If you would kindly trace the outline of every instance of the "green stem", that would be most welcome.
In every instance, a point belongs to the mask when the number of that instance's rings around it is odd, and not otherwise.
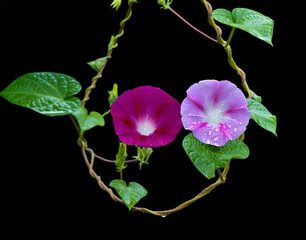
[[[227,48],[231,41],[234,34],[236,28],[234,26],[231,31],[230,35],[224,47],[225,48]]]
[[[224,46],[227,43],[223,40],[222,35],[222,31],[220,27],[216,24],[212,16],[212,11],[213,13],[212,7],[208,1],[204,0],[202,0],[204,5],[205,5],[208,15],[208,21],[210,25],[214,28],[217,35],[217,39],[218,43],[219,43]]]

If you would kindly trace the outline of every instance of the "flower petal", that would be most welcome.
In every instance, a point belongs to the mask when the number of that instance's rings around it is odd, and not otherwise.
[[[223,104],[225,109],[229,110],[232,109],[239,108],[242,106],[247,106],[247,102],[246,98],[241,90],[234,84],[229,81],[225,80],[221,81],[220,82],[220,86],[218,94],[218,102],[221,106]]]
[[[226,114],[229,116],[229,119],[224,123],[227,127],[229,132],[233,139],[235,139],[242,135],[245,131],[249,121],[250,117],[250,113],[248,109],[246,108],[242,108],[238,109],[234,110],[236,111],[231,111]]]
[[[206,108],[209,107],[214,104],[213,103],[215,99],[216,95],[217,90],[218,92],[219,84],[220,82],[216,80],[204,80],[194,84],[187,90],[187,95],[189,99],[193,100],[204,112],[208,109]]]
[[[229,139],[227,135],[225,133],[222,125],[218,125],[208,124],[206,125],[198,128],[193,131],[193,134],[195,138],[202,142],[206,144],[210,144],[216,146],[222,146],[226,144],[226,143]]]

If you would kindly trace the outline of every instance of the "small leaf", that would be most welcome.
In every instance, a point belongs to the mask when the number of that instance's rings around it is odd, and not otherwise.
[[[93,111],[88,115],[88,113],[87,109],[82,107],[77,111],[72,114],[76,117],[76,118],[81,129],[81,134],[82,134],[86,131],[91,129],[94,127],[98,126],[102,126],[102,128],[105,124],[104,118],[103,117],[100,113]]]
[[[185,137],[183,141],[183,146],[187,154],[194,165],[203,175],[209,179],[215,176],[215,170],[220,168],[224,168],[229,160],[234,159],[232,158],[239,159],[246,159],[249,155],[249,150],[247,146],[242,142],[240,140],[228,141],[227,144],[221,147],[216,147],[211,145],[205,144],[199,141],[194,137],[192,133],[191,133]]]
[[[31,109],[41,114],[52,116],[58,116],[70,114],[78,110],[81,105],[80,99],[72,96],[81,90],[81,85],[73,78],[64,74],[45,72],[39,72],[37,73],[28,73],[18,78],[14,81],[5,89],[0,94],[0,95],[10,102],[17,105]]]
[[[110,186],[116,189],[117,192],[129,209],[129,210],[141,199],[147,195],[147,191],[144,187],[139,184],[135,182],[130,182],[128,186],[124,180],[117,180],[119,179],[111,181]]]
[[[263,105],[259,102],[253,99],[247,99],[248,101],[248,108],[251,114],[251,119],[252,119],[260,126],[266,130],[271,132],[277,136],[276,130],[277,124],[276,116],[271,114],[264,105]]]
[[[270,18],[256,11],[250,9],[244,8],[236,8],[231,12],[225,9],[217,9],[213,11],[213,18],[218,21],[229,26],[235,27],[245,31],[258,38],[272,45],[273,47],[272,40],[274,25],[274,21]]]
[[[107,59],[107,55],[106,57],[99,58],[90,62],[86,63],[90,66],[96,71],[99,72],[102,67]]]
[[[118,86],[115,82],[113,85],[113,87],[111,91],[108,91],[109,95],[108,102],[109,100],[109,106],[110,106],[114,103],[118,96]]]

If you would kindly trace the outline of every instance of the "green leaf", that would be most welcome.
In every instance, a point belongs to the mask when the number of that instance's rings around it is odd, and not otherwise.
[[[71,77],[64,74],[45,72],[40,72],[36,73],[28,73],[18,78],[14,81],[5,89],[0,94],[0,95],[10,102],[17,105],[31,109],[41,114],[52,116],[58,116],[70,114],[78,110],[81,105],[80,99],[72,96],[80,92],[81,86],[78,81]]]
[[[82,134],[86,131],[91,129],[94,127],[99,126],[103,127],[105,124],[104,118],[103,117],[100,113],[93,111],[88,115],[88,113],[87,109],[82,107],[77,111],[72,114],[76,117],[76,118],[81,129],[81,134]]]
[[[249,151],[248,147],[244,143],[239,140],[228,141],[224,146],[220,147],[216,147],[211,145],[205,144],[199,141],[194,137],[192,133],[191,133],[185,137],[183,141],[183,146],[187,154],[194,165],[203,175],[209,179],[215,177],[215,170],[225,167],[229,160],[234,159],[232,158],[239,159],[246,159],[249,155]]]
[[[119,179],[111,181],[110,186],[116,189],[117,192],[129,209],[129,210],[141,199],[147,195],[147,191],[144,187],[139,184],[135,182],[130,182],[128,186],[124,180],[117,180]]]
[[[256,11],[250,9],[244,8],[236,8],[231,12],[225,9],[217,9],[213,11],[213,18],[218,21],[229,26],[235,27],[245,31],[258,38],[272,45],[273,47],[272,40],[274,25],[274,21],[270,18]]]
[[[118,96],[118,86],[115,82],[113,85],[113,87],[111,91],[108,91],[109,95],[108,102],[109,100],[109,106],[110,106],[114,103]]]
[[[277,136],[276,130],[277,124],[276,116],[271,114],[264,105],[263,105],[259,102],[253,99],[247,99],[248,101],[248,108],[251,114],[251,119],[252,119],[260,126],[266,130],[271,132]]]
[[[90,66],[96,71],[99,72],[102,67],[107,59],[108,58],[107,56],[105,57],[99,58],[90,62],[86,63]]]

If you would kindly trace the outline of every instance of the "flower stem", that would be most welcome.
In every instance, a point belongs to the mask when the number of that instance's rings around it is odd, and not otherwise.
[[[201,31],[197,28],[195,27],[180,15],[169,6],[167,9],[168,9],[180,19],[190,27],[194,30],[196,31],[207,38],[217,43],[219,42],[215,39],[209,36]]]

